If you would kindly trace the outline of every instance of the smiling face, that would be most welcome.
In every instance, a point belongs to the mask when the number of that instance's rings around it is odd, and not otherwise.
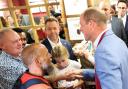
[[[122,17],[126,14],[127,10],[127,6],[126,3],[122,2],[119,2],[117,6],[118,10],[117,8],[118,12],[118,16]]]
[[[27,43],[27,40],[25,32],[20,32],[22,33],[18,33],[21,39],[22,43],[22,47],[24,48]]]
[[[50,21],[46,23],[46,29],[45,27],[47,36],[51,41],[56,42],[58,41],[60,29],[59,23],[55,21],[51,21],[50,23]]]
[[[94,42],[100,33],[106,29],[106,24],[107,20],[106,15],[102,12],[100,12],[102,11],[94,8],[88,8],[85,12],[81,14],[80,19],[80,31],[82,31],[82,33],[83,33],[86,40],[89,41],[89,40],[93,42]]]
[[[99,7],[105,14],[109,20],[110,19],[111,19],[112,14],[111,13],[112,10],[111,9],[110,5],[107,3],[101,3]]]
[[[12,31],[7,31],[9,32],[5,32],[4,37],[2,41],[3,41],[2,44],[2,50],[11,55],[15,57],[19,56],[20,52],[21,54],[22,48],[22,43],[20,39],[20,37],[16,32]]]
[[[92,39],[92,36],[93,30],[90,22],[85,22],[84,17],[83,19],[83,15],[81,15],[80,18],[80,30],[84,35],[84,36],[87,41]]]

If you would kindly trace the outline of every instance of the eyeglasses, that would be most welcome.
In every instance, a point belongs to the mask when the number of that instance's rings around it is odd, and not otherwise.
[[[126,9],[126,7],[118,7],[118,9]]]

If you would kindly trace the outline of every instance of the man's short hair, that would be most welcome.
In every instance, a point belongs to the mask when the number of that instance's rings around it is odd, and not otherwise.
[[[106,24],[107,20],[107,18],[104,13],[103,13],[99,10],[95,8],[90,8],[86,10],[85,10],[83,14],[82,13],[83,17],[83,18],[87,23],[91,20],[95,21],[97,24],[103,23]]]
[[[38,57],[43,54],[41,54],[42,49],[39,47],[44,47],[44,48],[46,47],[42,44],[38,43],[34,43],[32,44],[31,44],[25,47],[22,52],[21,55],[21,56],[23,60],[24,64],[28,66],[29,65]]]
[[[0,31],[0,42],[2,38],[3,40],[3,38],[5,34],[6,33],[14,30],[8,29],[4,29]]]
[[[18,33],[20,33],[24,32],[23,29],[19,28],[14,28],[11,30],[13,30]]]
[[[50,17],[45,20],[45,24],[47,24],[47,22],[51,22],[55,21],[55,22],[59,23],[57,19],[54,17]]]
[[[127,4],[126,5],[128,8],[128,0],[118,0],[117,6],[120,2]]]

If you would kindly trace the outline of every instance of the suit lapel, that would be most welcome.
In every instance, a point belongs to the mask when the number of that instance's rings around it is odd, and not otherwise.
[[[126,18],[125,29],[125,31],[128,32],[128,15]]]
[[[50,53],[51,53],[52,47],[49,41],[48,40],[47,38],[45,41],[46,44],[45,44],[49,52]]]

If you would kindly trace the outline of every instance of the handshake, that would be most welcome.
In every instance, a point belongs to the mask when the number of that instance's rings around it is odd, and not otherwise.
[[[65,79],[68,80],[69,80],[82,79],[83,77],[82,72],[84,71],[81,69],[75,69],[77,70],[73,70],[69,72],[69,70],[66,74],[65,72]]]

